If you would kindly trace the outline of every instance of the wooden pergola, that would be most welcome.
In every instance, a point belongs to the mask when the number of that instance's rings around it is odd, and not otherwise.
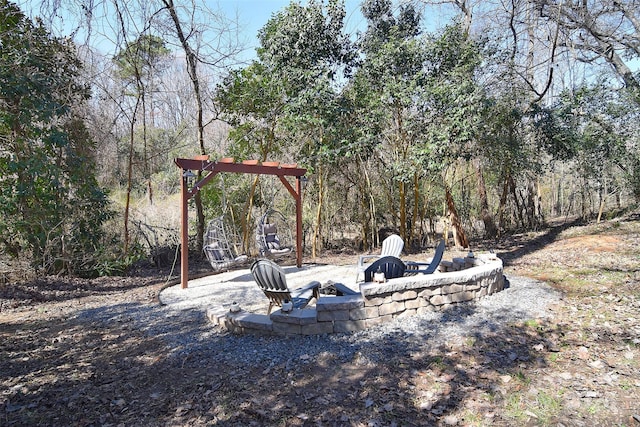
[[[281,164],[277,162],[265,162],[261,163],[251,160],[240,163],[235,163],[232,158],[226,158],[215,161],[210,161],[207,155],[189,159],[177,158],[173,161],[182,171],[181,180],[181,285],[183,289],[188,287],[188,200],[194,196],[217,174],[223,172],[264,175],[276,175],[296,201],[296,263],[299,268],[302,264],[302,186],[301,179],[306,173],[306,169],[298,168],[296,164]],[[190,171],[208,172],[201,180],[191,185],[189,181]],[[295,189],[286,177],[295,177]]]

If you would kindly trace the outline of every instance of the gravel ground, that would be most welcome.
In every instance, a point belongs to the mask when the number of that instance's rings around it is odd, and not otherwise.
[[[177,286],[165,289],[160,296],[161,306],[130,304],[98,308],[82,313],[95,321],[128,323],[150,335],[162,338],[173,357],[180,359],[203,360],[203,367],[211,357],[236,367],[246,366],[248,362],[267,367],[285,363],[291,368],[309,363],[319,357],[328,354],[340,361],[360,360],[362,364],[376,363],[387,359],[390,352],[410,354],[423,348],[426,341],[435,346],[451,346],[470,338],[478,339],[515,322],[549,317],[549,307],[561,300],[561,294],[539,281],[521,277],[508,277],[507,289],[488,297],[441,312],[401,317],[378,327],[350,334],[280,337],[238,336],[211,324],[206,317],[206,309],[218,305],[227,305],[236,300],[245,301],[242,308],[266,310],[265,298],[251,281],[248,271],[241,270],[190,282],[189,288],[185,290]],[[333,266],[309,266],[302,269],[293,279],[293,283],[304,282],[310,277],[322,281],[328,277],[336,277],[336,271],[352,276],[352,269]]]
[[[258,313],[266,313],[266,300],[244,270],[211,276],[199,285],[193,280],[188,290],[163,286],[164,273],[135,272],[128,276],[90,279],[45,277],[25,283],[0,285],[0,425],[273,426],[349,425],[354,427],[399,425],[532,426],[636,425],[639,421],[640,381],[638,377],[640,287],[638,265],[640,245],[639,216],[630,219],[582,226],[556,226],[540,232],[517,235],[491,245],[505,263],[509,287],[493,296],[440,313],[405,317],[359,333],[318,336],[262,337],[233,335],[209,322],[204,314],[209,307],[239,300],[246,310],[255,304]],[[340,253],[318,259],[331,266],[308,265],[299,273],[287,269],[290,287],[311,280],[355,280],[355,254]],[[348,268],[338,276],[342,263]]]

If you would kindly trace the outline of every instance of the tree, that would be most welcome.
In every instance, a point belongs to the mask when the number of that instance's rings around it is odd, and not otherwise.
[[[480,66],[488,56],[484,49],[485,41],[481,39],[472,39],[462,24],[456,22],[443,28],[440,34],[433,38],[426,54],[428,61],[424,100],[420,107],[424,122],[423,138],[419,153],[425,167],[432,172],[445,172],[459,160],[467,161],[477,154],[482,125],[485,118],[488,98],[485,87],[478,81]],[[454,229],[456,244],[462,247],[468,247],[468,240],[462,226],[449,183],[444,177],[443,182],[450,219]],[[480,185],[484,182],[479,179],[476,183]],[[484,190],[480,187],[479,191],[482,195]]]
[[[136,42],[150,53],[161,43],[176,53],[171,70],[142,66],[151,57],[133,61],[141,71],[142,86],[123,74],[103,71],[119,62],[106,61],[100,69],[86,74],[97,95],[90,102],[97,125],[88,123],[96,141],[111,141],[104,155],[105,183],[116,186],[131,182],[133,195],[151,175],[138,165],[147,160],[145,145],[161,173],[152,178],[175,189],[175,169],[169,158],[198,153],[297,163],[308,169],[310,179],[305,191],[305,226],[314,254],[338,235],[347,239],[356,228],[361,250],[375,245],[379,236],[398,228],[410,247],[423,242],[426,220],[435,234],[434,223],[447,207],[462,236],[476,216],[482,219],[487,238],[505,230],[539,228],[547,213],[591,213],[608,199],[640,195],[636,91],[631,60],[637,58],[637,5],[627,2],[555,2],[544,0],[485,2],[474,0],[422,0],[418,2],[367,0],[362,4],[368,28],[353,41],[344,31],[344,3],[338,0],[294,2],[274,15],[260,31],[257,58],[240,69],[226,72],[233,44],[223,16],[193,2],[173,0],[142,2],[64,0],[44,3],[53,12],[74,7],[91,37],[96,37],[100,28],[115,28],[118,53],[133,52]],[[219,180],[227,192],[222,196],[204,188],[202,210],[197,199],[198,235],[215,203],[243,212],[245,243],[252,242],[250,220],[256,209],[274,206],[286,213],[290,200],[267,188],[269,181]],[[425,32],[430,8],[418,9],[418,4],[443,6],[461,14],[436,31]],[[616,74],[592,87],[603,68]],[[226,75],[213,98],[210,85],[221,74]],[[95,17],[103,15],[112,20],[111,25],[98,26]],[[136,108],[135,93],[145,94]],[[127,165],[135,165],[128,178]],[[153,121],[148,131],[144,120]]]
[[[612,90],[608,81],[605,79],[568,91],[563,92],[552,111],[552,119],[556,129],[563,129],[571,144],[568,159],[573,160],[577,175],[580,179],[581,213],[586,218],[592,205],[587,199],[590,193],[595,192],[598,198],[597,204],[600,218],[607,197],[618,193],[622,187],[628,187],[638,202],[639,193],[637,164],[639,156],[637,143],[638,127],[638,111],[634,102],[623,92]],[[548,138],[557,138],[561,132],[555,132]]]
[[[222,126],[209,126],[216,122],[217,108],[212,102],[210,81],[227,70],[240,48],[236,22],[204,4],[177,0],[139,1],[99,0],[89,3],[76,0],[63,0],[39,4],[38,12],[48,16],[48,22],[54,29],[62,16],[67,19],[60,28],[76,27],[72,34],[83,46],[87,61],[92,65],[100,63],[100,56],[105,49],[115,48],[114,59],[90,76],[97,95],[92,101],[93,119],[90,125],[100,143],[110,150],[109,160],[118,162],[102,174],[110,184],[125,186],[127,193],[123,224],[126,247],[135,237],[129,224],[133,215],[128,205],[144,187],[152,205],[152,189],[167,189],[164,185],[175,172],[175,165],[166,159],[177,156],[191,156],[197,146],[197,153],[224,151],[224,145],[216,133]],[[204,230],[204,212],[199,192],[195,198],[198,220],[196,241],[201,243]],[[119,71],[114,73],[110,67],[119,67]],[[140,79],[136,88],[136,73]],[[206,133],[208,127],[215,129]],[[108,72],[110,79],[104,77]]]
[[[350,70],[353,58],[353,51],[350,41],[343,31],[345,13],[343,1],[331,0],[326,3],[313,0],[305,7],[293,4],[271,20],[260,33],[261,47],[258,53],[260,58],[273,73],[275,77],[285,82],[287,95],[283,117],[279,131],[284,144],[290,146],[289,155],[296,155],[303,160],[314,176],[316,202],[312,243],[312,256],[316,256],[320,247],[327,188],[327,178],[331,166],[338,157],[330,154],[342,141],[341,135],[345,128],[346,122],[340,120],[341,103],[339,90],[341,81]]]
[[[34,24],[24,16],[16,6],[5,0],[0,0],[0,141],[0,248],[15,257],[31,255],[33,265],[47,273],[74,272],[88,273],[96,261],[94,256],[103,235],[102,225],[110,216],[105,192],[98,186],[93,173],[93,145],[78,113],[89,95],[88,89],[77,82],[81,65],[76,57],[73,45],[67,41],[51,37],[40,22]]]
[[[462,26],[454,23],[435,35],[420,35],[420,17],[411,6],[401,6],[397,19],[393,14],[390,0],[372,0],[364,3],[363,12],[369,23],[368,28],[361,41],[364,58],[356,73],[354,89],[361,85],[368,89],[357,91],[374,93],[369,99],[372,103],[364,106],[359,116],[373,118],[367,123],[358,123],[364,127],[369,126],[370,144],[378,154],[377,159],[384,167],[386,176],[390,177],[398,191],[389,194],[388,206],[398,222],[401,236],[408,242],[414,239],[414,231],[420,215],[421,198],[420,189],[425,177],[434,177],[442,173],[459,158],[468,158],[471,152],[470,146],[476,137],[478,126],[483,113],[484,90],[475,80],[475,74],[482,58],[482,45],[471,40]],[[441,179],[445,193],[460,239],[457,243],[466,247],[466,242],[447,183]],[[365,111],[377,111],[377,117]]]
[[[193,93],[195,97],[197,138],[200,155],[207,154],[205,143],[205,108],[204,95],[198,66],[203,63],[207,63],[206,58],[201,57],[197,50],[200,46],[194,46],[192,40],[198,41],[198,37],[192,37],[201,31],[194,22],[190,22],[186,19],[181,18],[179,6],[172,0],[161,0],[170,17],[175,34],[184,53],[187,67],[187,73],[192,85]],[[197,227],[196,243],[199,248],[203,247],[205,225],[204,211],[201,192],[196,192],[195,201],[198,222]],[[220,50],[216,51],[218,57],[213,59],[208,65],[216,67],[223,67],[227,59],[235,54],[238,46],[229,45]],[[217,36],[217,40],[222,40],[225,33],[230,31],[228,27],[229,23],[223,20],[222,28]],[[196,15],[196,9],[194,4],[192,12],[187,15],[192,17]],[[191,25],[190,32],[185,32],[185,24]],[[199,171],[198,179],[201,179],[201,171]],[[215,114],[212,121],[216,119]]]
[[[258,50],[258,59],[244,69],[233,71],[219,88],[217,97],[225,117],[234,128],[230,134],[235,143],[235,153],[242,158],[253,155],[263,161],[274,155],[282,155],[296,162],[308,159],[306,166],[313,167],[317,177],[318,194],[313,249],[315,255],[319,235],[321,212],[323,205],[323,189],[326,172],[323,167],[324,158],[318,154],[336,142],[331,119],[336,110],[336,87],[340,71],[348,68],[351,53],[348,40],[342,32],[344,13],[344,5],[336,0],[329,1],[327,5],[319,1],[312,0],[306,7],[294,3],[271,18],[259,34],[261,46]],[[248,200],[251,203],[257,183],[257,177],[251,187]],[[245,231],[250,215],[250,204],[245,206]]]
[[[152,194],[147,163],[148,156],[147,151],[147,92],[151,91],[150,87],[155,70],[161,62],[163,57],[167,56],[169,52],[164,43],[159,37],[148,34],[143,34],[134,41],[126,44],[125,48],[120,51],[115,55],[114,59],[119,77],[129,84],[135,86],[132,94],[134,101],[132,108],[125,112],[129,122],[129,145],[127,167],[127,185],[124,218],[124,246],[123,251],[126,255],[129,250],[130,237],[129,228],[129,217],[131,198],[133,186],[133,176],[136,130],[136,126],[140,108],[141,110],[143,142],[143,162],[149,190],[149,200],[152,201]],[[121,24],[124,33],[124,21],[121,17]],[[127,91],[128,84],[125,88],[126,93],[131,96],[131,92]],[[119,10],[118,16],[122,16]]]
[[[546,0],[539,0],[535,3],[541,15],[556,23],[562,32],[562,42],[567,48],[580,53],[579,60],[588,63],[593,63],[599,61],[605,61],[633,94],[636,102],[640,104],[640,81],[630,68],[625,59],[629,60],[640,57],[640,20],[638,16],[637,3],[614,0],[598,1],[564,2],[559,3]]]
[[[375,94],[362,99],[373,104],[360,104],[360,116],[369,120],[359,123],[368,128],[366,132],[371,138],[368,142],[369,146],[382,153],[378,158],[394,186],[397,186],[397,194],[390,194],[388,205],[391,213],[399,225],[400,234],[405,241],[412,241],[413,223],[416,219],[416,213],[409,221],[409,187],[416,181],[419,172],[413,154],[415,140],[421,138],[413,132],[419,128],[418,122],[423,122],[417,105],[420,101],[424,77],[424,40],[419,35],[420,16],[410,5],[402,6],[396,19],[392,12],[392,3],[388,0],[371,0],[363,3],[362,9],[369,26],[359,42],[364,58],[356,72],[354,90],[360,92],[369,92]],[[365,113],[366,110],[379,112],[378,116]]]

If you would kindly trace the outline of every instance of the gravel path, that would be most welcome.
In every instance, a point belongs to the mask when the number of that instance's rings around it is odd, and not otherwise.
[[[319,357],[331,357],[339,361],[354,361],[365,364],[383,361],[392,353],[410,355],[428,348],[447,347],[470,338],[479,339],[512,323],[550,316],[550,306],[561,299],[560,293],[539,281],[521,277],[508,277],[508,287],[501,292],[443,312],[401,317],[378,327],[355,333],[314,336],[268,337],[234,335],[208,321],[205,314],[208,307],[239,301],[245,310],[266,311],[265,298],[252,280],[247,269],[190,281],[188,289],[181,289],[179,285],[165,289],[160,296],[161,306],[133,304],[123,304],[86,311],[82,314],[100,322],[125,322],[165,341],[168,353],[179,360],[202,361],[203,368],[213,359],[241,368],[248,363],[269,367],[284,363],[291,368],[312,362]],[[294,286],[309,280],[324,281],[328,278],[349,277],[355,282],[353,267],[320,266],[307,266],[300,270],[287,272],[288,284]],[[352,285],[347,278],[345,284]]]

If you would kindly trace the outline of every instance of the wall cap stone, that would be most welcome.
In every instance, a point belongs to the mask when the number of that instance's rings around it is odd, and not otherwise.
[[[427,288],[441,287],[446,285],[464,283],[478,281],[480,278],[499,273],[503,270],[503,264],[501,260],[497,258],[496,260],[474,267],[468,269],[443,273],[437,272],[430,275],[419,274],[414,276],[410,276],[392,279],[384,283],[376,283],[370,282],[361,284],[360,289],[363,296],[366,299],[380,296],[382,294],[411,290],[421,290]]]
[[[364,283],[360,285],[361,294],[341,296],[323,296],[316,301],[315,307],[296,309],[287,313],[278,310],[268,315],[256,314],[243,311],[232,313],[220,305],[207,310],[207,316],[211,322],[219,325],[234,333],[242,333],[275,335],[315,335],[320,334],[354,332],[389,321],[398,316],[402,317],[445,309],[452,305],[478,299],[502,290],[504,286],[503,262],[493,254],[479,254],[474,257],[456,258],[452,262],[442,261],[439,268],[445,270],[452,266],[461,270],[434,273],[429,275],[419,274],[390,280],[384,283]]]

